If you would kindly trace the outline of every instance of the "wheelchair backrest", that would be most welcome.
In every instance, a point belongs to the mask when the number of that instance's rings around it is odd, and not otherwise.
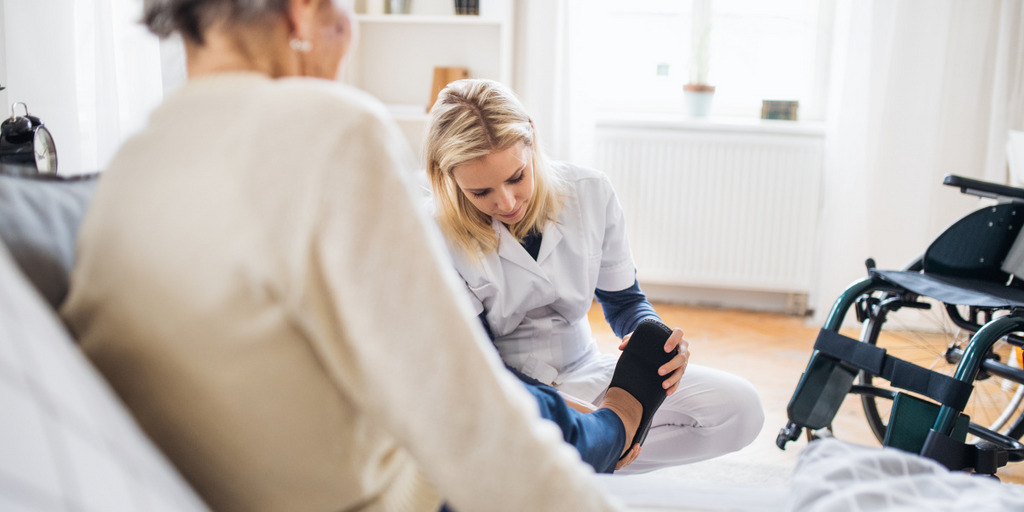
[[[1024,203],[1005,203],[980,209],[960,219],[948,228],[933,241],[924,254],[923,267],[925,273],[1005,283],[1009,280],[1009,274],[1003,268],[1003,263],[1019,235],[1024,221]]]

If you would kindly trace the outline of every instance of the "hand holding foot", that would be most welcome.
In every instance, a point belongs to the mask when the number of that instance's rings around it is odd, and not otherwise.
[[[675,353],[672,359],[659,369],[659,375],[669,375],[664,379],[663,386],[667,391],[665,395],[670,396],[676,391],[687,366],[689,361],[690,355],[688,343],[683,337],[683,330],[676,328],[672,332],[665,344],[665,353]],[[628,344],[633,333],[623,336],[623,340],[618,349],[623,351]]]

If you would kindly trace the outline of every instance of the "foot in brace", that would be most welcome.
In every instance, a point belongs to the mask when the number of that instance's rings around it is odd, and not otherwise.
[[[623,457],[630,452],[630,448],[644,442],[651,425],[653,415],[666,398],[666,391],[662,385],[664,377],[658,374],[658,368],[667,363],[675,356],[675,352],[665,352],[665,344],[673,331],[657,320],[648,318],[642,322],[632,334],[616,366],[609,389],[601,407],[610,409],[616,413],[623,422],[628,442],[623,451]]]

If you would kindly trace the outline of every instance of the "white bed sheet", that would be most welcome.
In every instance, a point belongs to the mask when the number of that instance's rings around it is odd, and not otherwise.
[[[597,475],[601,485],[621,502],[629,512],[647,512],[662,511],[697,512],[725,511],[738,512],[1024,512],[1024,486],[1000,482],[991,478],[950,471],[934,461],[891,448],[864,447],[833,439],[812,442],[801,454],[788,486],[769,487],[753,485],[670,479],[653,475],[618,476]]]
[[[624,504],[629,512],[679,511],[692,512],[780,512],[784,510],[784,500],[788,491],[786,486],[769,487],[670,479],[653,475],[632,475],[628,476],[598,475],[601,485]]]

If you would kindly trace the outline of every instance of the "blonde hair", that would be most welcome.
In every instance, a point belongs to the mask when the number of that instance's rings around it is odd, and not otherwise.
[[[467,79],[453,82],[441,91],[430,113],[426,150],[427,172],[432,186],[439,224],[443,234],[467,255],[488,254],[497,249],[499,237],[492,227],[491,217],[476,208],[455,182],[452,171],[457,166],[497,151],[503,151],[521,142],[532,150],[534,190],[523,219],[509,227],[509,231],[520,242],[532,231],[541,232],[545,223],[556,218],[561,207],[565,188],[564,182],[540,151],[532,121],[514,93],[502,84],[489,80]]]

